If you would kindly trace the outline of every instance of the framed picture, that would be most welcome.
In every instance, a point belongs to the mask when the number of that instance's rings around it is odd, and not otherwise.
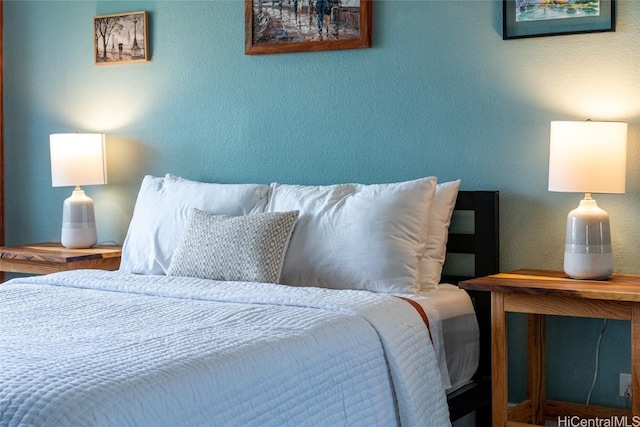
[[[256,54],[319,51],[341,49],[366,48],[371,46],[371,20],[372,0],[245,0],[245,54]]]
[[[503,0],[503,39],[509,39],[595,32],[615,31],[615,0]]]
[[[118,64],[149,61],[148,14],[144,11],[98,16],[94,18],[95,62],[98,65]]]

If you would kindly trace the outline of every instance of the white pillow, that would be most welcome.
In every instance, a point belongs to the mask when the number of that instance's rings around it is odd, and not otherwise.
[[[217,280],[274,283],[279,281],[285,253],[298,215],[297,211],[290,212],[262,213],[240,216],[232,216],[218,215],[193,209],[172,260],[167,275],[195,277]]]
[[[194,208],[223,215],[243,215],[262,210],[266,202],[269,186],[254,184],[223,184],[195,182],[168,174],[164,177],[145,176],[140,189],[129,228],[124,243],[120,271],[142,274],[166,274],[174,251],[177,246],[190,211]]]
[[[310,186],[271,184],[270,195],[266,210],[272,212],[299,210],[300,214],[285,258],[281,279],[284,284],[303,286],[315,286],[340,289],[357,289],[393,293],[413,293],[418,291],[418,263],[425,249],[427,224],[436,185],[436,177],[430,177],[399,183],[370,185],[354,184],[344,184],[328,186]]]
[[[427,236],[426,249],[420,262],[419,273],[421,290],[428,290],[437,289],[441,276],[446,253],[446,247],[448,236],[448,232],[460,185],[460,180],[438,184],[436,190],[431,209],[431,214],[429,218],[429,225]]]

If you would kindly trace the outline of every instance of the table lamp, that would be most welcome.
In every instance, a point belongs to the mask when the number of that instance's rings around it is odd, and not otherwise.
[[[105,134],[90,134],[74,133],[72,134],[50,134],[51,171],[52,187],[75,186],[72,195],[64,201],[61,240],[62,245],[68,248],[89,248],[97,244],[97,235],[93,202],[79,186],[84,185],[98,185],[107,184],[105,146]]]
[[[625,193],[627,124],[619,122],[569,121],[552,121],[550,133],[549,191],[586,193],[584,199],[580,202],[579,207],[568,213],[564,259],[564,271],[570,278],[601,280],[607,279],[613,272],[613,263],[609,217],[607,212],[598,207],[595,200],[591,197],[591,193]]]

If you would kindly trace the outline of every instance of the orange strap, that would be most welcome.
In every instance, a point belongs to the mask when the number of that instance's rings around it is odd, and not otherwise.
[[[429,336],[433,344],[433,340],[431,332],[429,320],[422,306],[417,302],[409,298],[402,297],[400,296],[395,296],[407,302],[414,307],[421,317],[426,326],[427,330],[428,330]]]

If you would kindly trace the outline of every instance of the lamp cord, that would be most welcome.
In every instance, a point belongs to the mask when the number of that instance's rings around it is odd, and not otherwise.
[[[120,245],[120,243],[116,241],[108,240],[106,241],[97,242],[99,243],[97,244],[104,245]]]
[[[599,360],[601,344],[605,330],[606,330],[608,319],[604,319],[603,325],[598,339],[596,349],[595,366],[595,370],[593,379],[586,401],[586,405],[589,405],[591,397],[593,391],[597,380],[599,368]]]

